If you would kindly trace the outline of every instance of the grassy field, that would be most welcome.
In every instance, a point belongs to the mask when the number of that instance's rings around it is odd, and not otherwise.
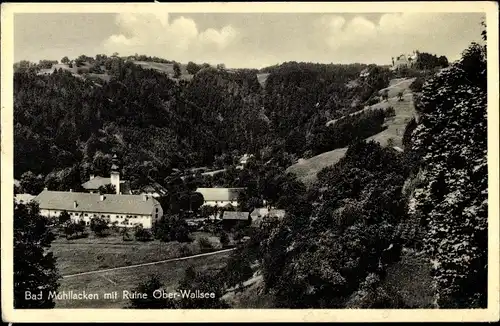
[[[260,83],[262,87],[265,87],[265,84],[267,79],[269,75],[269,73],[263,73],[261,74],[257,74],[257,78],[259,83]]]
[[[350,115],[359,114],[361,111],[386,108],[392,106],[395,111],[396,116],[386,119],[384,126],[387,128],[381,132],[366,139],[369,140],[374,140],[383,146],[387,146],[391,138],[393,146],[402,147],[402,139],[406,125],[415,114],[413,100],[413,96],[409,88],[414,78],[409,79],[392,79],[388,88],[389,92],[389,97],[388,101],[381,102],[354,113]],[[348,148],[340,148],[327,152],[323,153],[308,159],[301,159],[295,164],[289,167],[287,171],[294,174],[307,185],[312,184],[316,179],[316,174],[322,169],[326,167],[337,163],[344,155]],[[402,91],[403,93],[403,101],[399,101],[397,95]]]
[[[203,237],[207,238],[215,249],[219,249],[220,243],[217,237],[205,232],[195,232],[190,234],[194,241],[190,243],[169,242],[165,243],[157,240],[148,242],[130,241],[124,241],[120,235],[113,233],[103,238],[98,238],[90,232],[88,238],[68,240],[63,237],[58,238],[52,243],[51,250],[57,259],[57,267],[62,277],[59,293],[71,291],[75,293],[95,293],[99,294],[99,300],[56,300],[56,308],[121,308],[128,300],[121,297],[122,290],[131,290],[151,274],[156,273],[160,276],[166,287],[175,287],[181,278],[186,267],[192,265],[196,268],[219,268],[223,266],[228,253],[217,254],[213,256],[199,257],[188,260],[168,262],[85,275],[71,275],[81,273],[153,262],[198,254],[203,252],[197,240]],[[116,300],[104,299],[104,294],[117,290],[120,294]]]
[[[162,282],[166,291],[175,291],[179,282],[184,276],[184,272],[188,266],[193,266],[196,270],[218,269],[223,268],[230,253],[226,252],[210,256],[195,258],[189,260],[177,261],[145,266],[122,270],[111,271],[97,274],[77,276],[63,279],[60,282],[59,294],[63,291],[78,293],[86,292],[98,295],[98,299],[92,300],[56,300],[56,308],[122,308],[128,305],[129,300],[122,295],[124,290],[133,291],[142,281],[146,280],[149,275],[157,274]],[[104,294],[112,292],[116,290],[118,294],[116,299],[104,299]]]
[[[326,167],[337,163],[345,154],[347,148],[341,148],[326,152],[321,154],[313,157],[307,160],[301,159],[295,164],[289,167],[286,171],[294,174],[303,182],[307,185],[312,184],[316,179],[316,174],[322,169]]]
[[[165,243],[157,240],[148,242],[130,241],[123,241],[121,236],[115,234],[104,238],[97,238],[92,234],[87,238],[68,240],[64,238],[58,238],[52,243],[51,250],[57,259],[57,266],[60,273],[64,275],[130,265],[151,262],[195,254],[202,252],[196,239],[203,236],[208,238],[216,249],[220,245],[218,238],[206,233],[197,232],[192,234],[195,241],[188,243],[169,242]]]

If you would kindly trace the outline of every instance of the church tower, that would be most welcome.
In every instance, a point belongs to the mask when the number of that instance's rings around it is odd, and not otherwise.
[[[117,157],[115,153],[112,160],[112,164],[110,176],[110,183],[115,187],[116,193],[117,195],[121,194],[120,189],[120,182],[119,163]]]

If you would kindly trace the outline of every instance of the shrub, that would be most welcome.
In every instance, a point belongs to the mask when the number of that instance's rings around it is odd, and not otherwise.
[[[193,253],[189,246],[188,245],[184,245],[180,247],[179,252],[180,256],[183,257],[191,256]]]
[[[143,228],[142,225],[139,225],[138,227],[137,225],[134,235],[136,239],[136,240],[144,242],[146,241],[150,241],[152,239],[152,235],[150,231],[146,229]]]
[[[226,232],[221,232],[220,237],[220,242],[223,248],[227,246],[229,243],[229,237]]]
[[[370,106],[374,105],[380,102],[380,97],[376,96],[371,97],[368,101],[366,101],[365,105]]]
[[[213,250],[213,246],[209,239],[206,237],[199,237],[197,241],[199,246],[202,251],[208,251]]]
[[[128,229],[127,228],[123,228],[120,232],[122,236],[123,241],[132,241],[133,239],[133,238],[130,233]]]
[[[396,116],[396,114],[394,108],[392,106],[385,108],[385,116],[386,118]]]
[[[68,212],[66,211],[64,211],[59,215],[58,220],[60,225],[63,225],[71,220],[71,218]]]
[[[423,243],[425,252],[433,258],[435,269],[433,273],[437,288],[437,303],[442,308],[486,308],[487,271],[488,191],[487,144],[487,101],[486,48],[474,43],[463,54],[462,59],[445,71],[440,72],[425,84],[422,91],[422,100],[420,104],[421,122],[412,133],[412,150],[421,156],[420,164],[425,173],[422,185],[415,190],[416,205],[414,211],[425,218],[427,230]]]
[[[95,217],[91,219],[90,228],[98,237],[103,237],[107,235],[106,231],[109,229],[108,222],[105,218],[101,217]]]
[[[421,92],[424,82],[425,81],[423,77],[417,77],[412,83],[409,87],[409,89],[413,92]]]
[[[133,290],[135,292],[147,294],[146,298],[130,298],[130,308],[137,309],[162,309],[175,308],[176,306],[175,302],[171,299],[158,299],[153,297],[154,291],[162,289],[163,285],[158,275],[154,274],[149,276],[147,280],[141,283],[138,287]]]
[[[190,242],[191,240],[189,236],[189,229],[186,221],[177,215],[169,217],[165,215],[157,224],[155,228],[155,237],[161,241],[166,242],[172,241],[185,242]]]

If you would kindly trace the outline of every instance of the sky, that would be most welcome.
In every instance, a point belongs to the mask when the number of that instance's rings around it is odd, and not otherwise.
[[[258,68],[288,61],[301,61],[325,63],[359,63],[390,64],[392,57],[415,50],[447,56],[450,61],[458,59],[462,51],[472,42],[479,42],[484,14],[475,13],[288,13],[170,13],[160,11],[154,14],[112,13],[28,13],[16,14],[14,18],[14,61],[28,60],[37,62],[41,59],[59,60],[66,55],[71,59],[83,54],[90,56],[103,53],[109,55],[116,52],[120,55],[145,54],[185,63],[189,61],[214,64],[223,63],[230,68]]]

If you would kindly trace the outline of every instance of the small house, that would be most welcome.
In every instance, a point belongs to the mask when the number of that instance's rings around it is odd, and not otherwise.
[[[224,228],[232,228],[238,225],[241,226],[249,226],[251,221],[250,214],[249,212],[224,211],[222,217],[222,224]]]

